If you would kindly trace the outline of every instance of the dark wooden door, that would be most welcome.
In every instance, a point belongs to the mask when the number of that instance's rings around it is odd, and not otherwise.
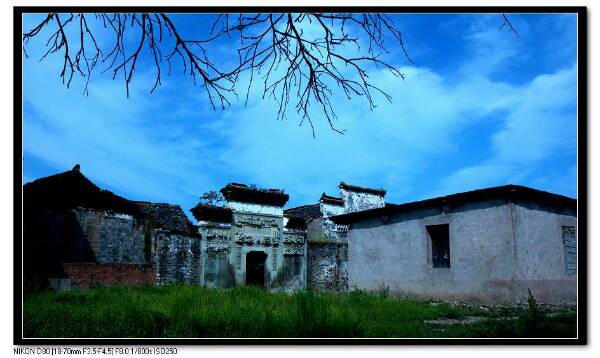
[[[267,254],[263,252],[254,251],[250,252],[246,255],[246,285],[250,285],[257,286],[263,288],[265,285],[265,263],[267,256]]]

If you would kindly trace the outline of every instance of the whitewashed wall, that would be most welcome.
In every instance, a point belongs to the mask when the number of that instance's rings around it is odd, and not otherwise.
[[[258,204],[237,202],[228,202],[227,206],[236,212],[250,213],[257,214],[262,214],[279,216],[283,216],[283,207],[274,206]]]
[[[340,190],[341,197],[344,203],[344,213],[348,213],[360,211],[377,208],[385,206],[384,196],[361,192],[357,192],[349,191],[345,189]]]

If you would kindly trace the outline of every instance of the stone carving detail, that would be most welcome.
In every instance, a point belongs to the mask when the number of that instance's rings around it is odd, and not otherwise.
[[[227,242],[229,241],[229,237],[227,235],[220,233],[210,233],[212,234],[207,234],[206,237],[207,241],[211,241],[213,242],[218,241],[223,242]]]
[[[223,234],[218,234],[210,234],[206,236],[207,243],[207,247],[206,251],[211,254],[218,253],[223,253],[221,252],[230,253],[230,240],[228,236]]]
[[[278,233],[275,233],[272,237],[268,236],[262,236],[254,237],[241,231],[234,232],[234,240],[236,244],[243,245],[255,245],[272,246],[277,247],[280,242],[280,237]]]
[[[305,240],[304,235],[296,234],[285,234],[284,237],[284,243],[287,244],[304,244]]]
[[[272,246],[275,247],[279,246],[279,244],[281,240],[279,232],[275,232],[272,238],[271,239]]]
[[[223,253],[229,253],[230,251],[230,245],[228,244],[208,244],[207,247],[206,252],[210,254]]]
[[[264,237],[258,237],[256,242],[258,245],[271,246],[272,242],[272,238],[266,236]]]
[[[234,239],[237,244],[242,245],[253,245],[253,239],[251,235],[250,234],[246,234],[240,231],[236,231],[234,234]]]
[[[286,255],[303,255],[304,251],[304,247],[299,245],[298,246],[294,245],[295,246],[286,246],[285,245],[283,254]]]
[[[239,215],[236,219],[236,225],[238,226],[247,225],[257,227],[268,227],[277,226],[277,221],[276,219],[260,217]]]

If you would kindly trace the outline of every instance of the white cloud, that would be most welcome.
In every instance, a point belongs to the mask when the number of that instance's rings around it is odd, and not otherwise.
[[[576,67],[547,75],[539,75],[521,91],[520,103],[512,109],[506,120],[505,127],[494,135],[494,147],[499,161],[524,163],[543,159],[558,150],[567,150],[575,148],[576,132],[576,125],[574,107],[576,100]]]
[[[85,174],[136,199],[174,202],[189,207],[202,192],[219,188],[226,181],[246,181],[261,186],[283,188],[290,193],[293,204],[313,203],[324,190],[335,195],[339,181],[387,188],[389,201],[403,201],[417,192],[437,195],[507,183],[528,181],[549,187],[559,181],[559,174],[547,173],[541,176],[534,169],[553,156],[574,151],[575,119],[571,108],[575,102],[575,68],[539,76],[530,82],[518,85],[491,78],[493,73],[512,59],[519,49],[513,38],[491,26],[473,29],[468,41],[472,46],[468,62],[460,66],[461,77],[450,80],[426,67],[404,67],[407,80],[401,81],[384,70],[370,73],[372,81],[393,95],[393,103],[377,98],[378,107],[372,113],[360,97],[348,102],[342,95],[334,98],[340,127],[347,131],[343,136],[330,131],[325,119],[315,111],[313,116],[317,137],[313,138],[307,122],[299,129],[296,117],[277,122],[274,104],[270,99],[262,100],[259,87],[254,89],[247,107],[238,102],[225,111],[209,111],[202,90],[174,75],[153,95],[148,94],[153,74],[136,73],[132,98],[126,99],[122,81],[94,79],[88,97],[83,97],[77,89],[68,91],[52,76],[58,67],[56,60],[25,64],[24,86],[28,100],[24,126],[24,150],[61,171],[80,163]],[[489,156],[449,173],[438,171],[438,163],[452,161],[471,139],[465,136],[465,129],[479,126],[494,130],[488,137],[490,148]],[[423,188],[422,177],[445,176],[431,188]],[[567,188],[569,180],[565,179],[556,188]]]
[[[549,176],[557,181],[559,176],[561,185],[551,185],[548,178],[539,181],[541,166],[545,160],[566,155],[574,155],[576,148],[576,113],[574,108],[576,101],[576,67],[538,76],[531,82],[512,90],[519,99],[506,108],[508,112],[504,120],[503,127],[492,136],[492,155],[478,165],[460,169],[439,181],[439,186],[430,194],[441,195],[460,191],[510,183],[517,184],[529,182],[547,187],[559,188],[561,193],[573,193],[573,187],[569,191],[563,180],[569,180],[574,176],[570,173],[568,179],[561,178],[565,173],[557,173]],[[574,180],[568,182],[574,185]]]
[[[97,79],[92,82],[89,97],[83,96],[79,90],[81,83],[74,83],[69,91],[52,73],[59,65],[54,58],[49,58],[41,63],[25,63],[24,89],[26,93],[25,118],[23,125],[24,149],[26,153],[42,160],[59,171],[70,169],[76,163],[81,163],[83,173],[103,187],[107,186],[132,199],[176,202],[182,204],[186,210],[203,190],[209,190],[221,184],[211,175],[218,164],[213,159],[215,150],[200,136],[196,136],[186,121],[178,121],[179,113],[170,113],[168,105],[178,109],[178,101],[165,102],[166,97],[152,96],[147,93],[151,85],[152,76],[139,71],[130,99],[125,96],[123,82],[119,80]],[[188,112],[193,111],[195,103],[185,105]],[[186,113],[186,119],[194,118]]]
[[[317,138],[313,139],[308,125],[298,129],[296,121],[273,122],[272,108],[268,102],[254,102],[247,108],[234,108],[225,113],[226,121],[232,125],[229,131],[232,142],[223,160],[231,167],[236,168],[257,183],[284,187],[300,195],[304,201],[314,200],[326,188],[332,192],[340,180],[392,188],[395,195],[402,195],[404,185],[410,186],[412,181],[432,166],[432,162],[452,155],[460,144],[458,136],[464,127],[485,119],[487,115],[500,110],[505,110],[516,103],[517,97],[513,87],[500,83],[494,83],[480,77],[473,77],[457,84],[448,84],[438,75],[429,69],[406,67],[407,80],[401,81],[384,71],[372,73],[372,80],[393,95],[392,104],[379,99],[377,108],[372,112],[355,100],[350,102],[337,96],[337,113],[340,120],[339,126],[346,130],[344,136],[331,132],[322,117],[315,117]]]

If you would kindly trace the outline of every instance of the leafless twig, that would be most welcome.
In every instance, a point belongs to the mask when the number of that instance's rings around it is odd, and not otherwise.
[[[63,61],[60,77],[69,87],[75,73],[85,78],[85,94],[94,69],[101,62],[105,67],[102,73],[111,71],[113,79],[122,73],[128,97],[133,76],[143,56],[149,52],[150,63],[155,70],[155,79],[150,92],[162,84],[163,66],[167,66],[169,75],[175,64],[183,67],[183,72],[203,87],[212,107],[224,108],[230,104],[230,95],[237,96],[236,87],[242,74],[248,74],[245,98],[247,104],[252,87],[259,81],[263,97],[271,97],[277,103],[277,118],[284,118],[290,103],[299,115],[301,124],[308,121],[314,133],[313,106],[325,118],[333,131],[343,133],[337,126],[333,100],[334,91],[339,90],[348,98],[363,97],[370,109],[376,108],[375,93],[390,101],[392,96],[372,82],[368,74],[374,69],[385,69],[400,79],[405,77],[396,66],[385,60],[391,44],[396,44],[408,61],[412,63],[401,34],[391,18],[385,14],[304,13],[252,14],[220,14],[212,24],[210,33],[205,38],[188,39],[183,36],[169,15],[161,13],[146,14],[102,13],[92,15],[83,13],[69,14],[50,13],[41,22],[23,35],[23,48],[46,27],[50,34],[46,44],[47,50],[42,59],[51,54],[62,53]],[[211,59],[209,45],[223,36],[237,42],[237,62],[225,70],[226,64]],[[102,49],[96,33],[103,29],[112,34],[110,44]],[[126,49],[125,45],[134,42],[134,47]],[[70,33],[79,33],[76,41]],[[70,31],[71,26],[77,26],[76,31]],[[94,24],[89,23],[93,16]]]
[[[507,14],[502,14],[503,18],[503,23],[500,25],[499,30],[502,30],[506,25],[509,29],[509,30],[515,34],[515,36],[519,37],[518,33],[506,15]]]

